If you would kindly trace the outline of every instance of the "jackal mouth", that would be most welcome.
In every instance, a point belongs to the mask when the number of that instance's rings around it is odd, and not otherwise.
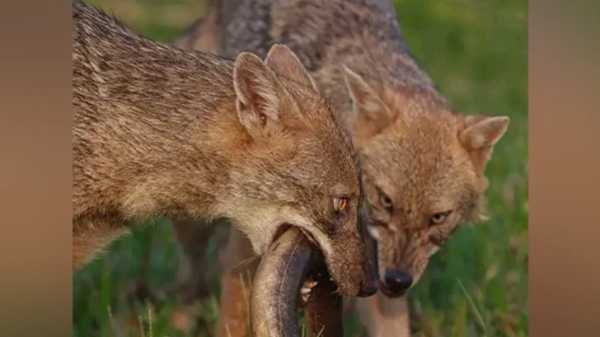
[[[325,253],[320,245],[312,233],[304,228],[288,223],[284,223],[279,226],[270,244],[276,243],[279,238],[287,231],[291,228],[298,229],[303,236],[305,237],[312,247],[315,253],[313,258],[311,260],[311,265],[308,269],[307,280],[312,280],[318,282],[325,282],[326,281],[335,286],[335,290],[337,291],[339,287],[336,280],[333,277],[325,258]]]
[[[384,285],[380,286],[380,289],[384,295],[390,298],[396,298],[400,297],[405,296],[408,291],[410,288],[404,289],[406,290],[397,291],[395,292],[391,290]]]
[[[279,239],[280,236],[284,233],[290,228],[295,228],[299,230],[320,252],[321,248],[314,236],[308,231],[304,228],[300,226],[295,225],[288,223],[282,223],[277,229],[271,241],[271,244]]]
[[[270,244],[256,271],[252,291],[251,309],[252,317],[252,326],[256,336],[269,336],[273,337],[300,336],[300,329],[298,322],[297,310],[299,305],[303,306],[305,310],[305,317],[319,317],[319,322],[322,322],[321,317],[330,317],[336,321],[328,321],[331,327],[341,325],[341,304],[342,298],[334,291],[337,287],[334,283],[315,279],[313,275],[321,270],[325,270],[321,252],[297,226],[284,225],[277,233],[274,240]],[[321,324],[310,324],[308,328],[313,331],[312,335],[322,332]],[[310,319],[311,323],[316,323],[317,320]]]

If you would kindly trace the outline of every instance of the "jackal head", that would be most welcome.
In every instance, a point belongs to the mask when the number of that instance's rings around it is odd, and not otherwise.
[[[442,247],[459,225],[482,217],[483,195],[488,183],[484,175],[485,166],[491,155],[493,147],[506,131],[509,121],[508,117],[466,116],[450,111],[444,101],[430,89],[419,89],[403,87],[384,88],[377,92],[358,74],[346,69],[346,82],[352,96],[356,117],[353,124],[355,140],[361,157],[363,186],[369,206],[370,220],[367,229],[377,241],[378,263],[381,290],[388,296],[400,296],[418,281],[428,264],[429,258]]]
[[[295,226],[300,228],[323,252],[329,271],[339,287],[340,292],[348,295],[371,294],[376,291],[376,272],[367,273],[367,257],[357,218],[361,192],[357,160],[350,137],[343,132],[326,102],[319,93],[311,77],[293,52],[283,45],[274,45],[268,54],[264,62],[252,54],[243,53],[238,56],[234,65],[234,85],[238,118],[246,138],[243,151],[236,152],[237,160],[232,163],[227,190],[222,193],[221,204],[249,237],[256,251],[262,253],[282,226]]]

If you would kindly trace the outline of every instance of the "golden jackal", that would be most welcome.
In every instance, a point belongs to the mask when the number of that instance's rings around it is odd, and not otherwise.
[[[340,127],[303,66],[288,48],[278,45],[271,48],[264,62],[251,53],[240,53],[233,62],[200,52],[186,52],[139,37],[107,15],[76,0],[73,4],[74,36],[73,64],[74,114],[73,139],[73,206],[74,264],[79,265],[95,251],[123,232],[137,220],[160,215],[175,219],[208,219],[227,218],[246,234],[257,253],[262,253],[282,224],[300,227],[322,250],[330,272],[344,294],[356,295],[363,284],[369,284],[364,268],[366,257],[357,221],[360,187],[356,161],[351,142]]]

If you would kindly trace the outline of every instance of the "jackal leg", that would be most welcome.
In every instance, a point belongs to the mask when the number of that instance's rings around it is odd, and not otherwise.
[[[406,297],[396,298],[390,298],[379,292],[375,295],[367,298],[356,298],[355,307],[357,311],[361,322],[366,328],[368,337],[410,337],[410,320],[407,301]]]
[[[251,283],[260,260],[255,254],[248,239],[240,232],[232,228],[230,232],[230,236],[222,262],[224,266],[221,281],[221,286],[222,292],[220,302],[220,312],[216,336],[219,337],[250,337],[250,299]]]

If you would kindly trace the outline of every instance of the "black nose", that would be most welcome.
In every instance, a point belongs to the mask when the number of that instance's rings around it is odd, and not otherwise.
[[[408,289],[412,284],[413,280],[411,275],[403,271],[395,269],[387,269],[384,276],[385,286],[392,294],[397,295],[403,295]]]

